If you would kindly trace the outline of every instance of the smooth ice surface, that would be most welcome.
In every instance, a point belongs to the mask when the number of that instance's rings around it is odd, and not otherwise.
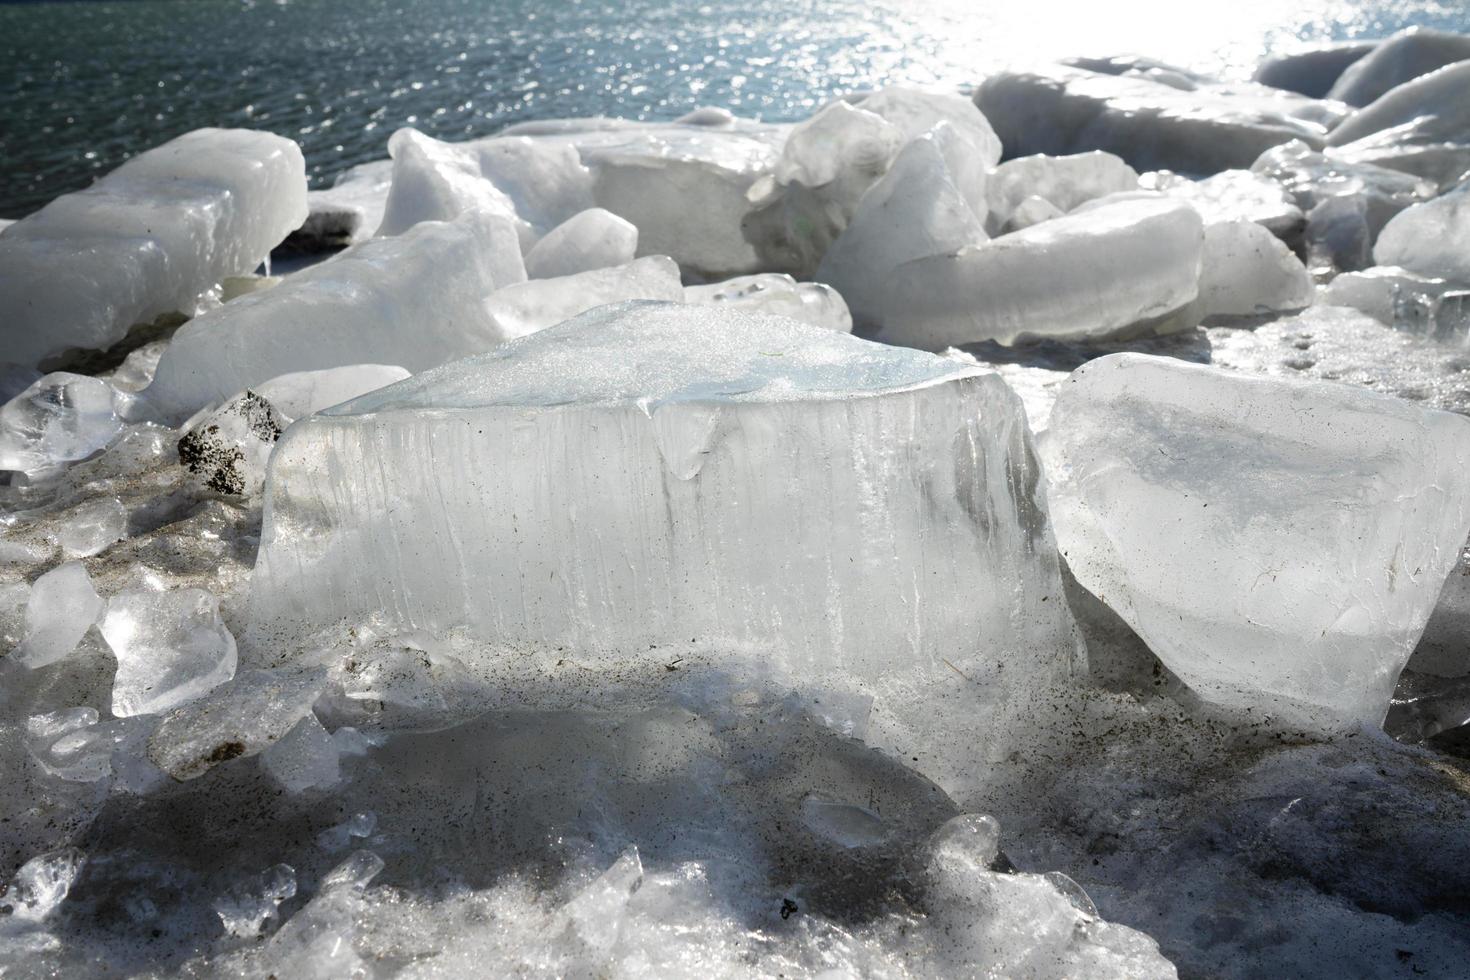
[[[1115,154],[1093,151],[1063,156],[1037,154],[1010,159],[999,165],[989,176],[986,186],[990,229],[999,232],[1027,198],[1041,197],[1062,212],[1070,211],[1085,202],[1113,193],[1137,189],[1139,174]]]
[[[1380,42],[1370,53],[1346,67],[1326,96],[1357,107],[1366,106],[1399,85],[1454,62],[1470,59],[1470,37],[1441,31],[1412,28]]]
[[[1365,313],[1384,324],[1408,326],[1403,315],[1415,307],[1432,308],[1442,294],[1452,288],[1448,282],[1440,278],[1422,276],[1402,268],[1391,266],[1374,266],[1363,270],[1339,275],[1321,290],[1321,303],[1329,306],[1350,307]]]
[[[64,464],[90,456],[110,443],[123,427],[117,413],[123,401],[119,393],[106,383],[93,377],[63,372],[55,372],[43,376],[0,407],[0,469],[42,475]]]
[[[1069,668],[1069,632],[1020,405],[998,378],[945,359],[870,343],[782,318],[655,304],[607,307],[477,358],[418,376],[292,426],[273,456],[265,527],[252,589],[252,643],[380,610],[392,621],[436,632],[464,629],[507,649],[506,660],[481,666],[510,672],[523,657],[576,649],[581,662],[613,674],[680,660],[738,674],[754,668],[785,683],[827,685],[876,700],[870,731],[880,745],[911,745],[922,769],[957,786],[974,777],[953,767],[959,740],[985,737],[988,702],[1005,684],[1044,685]]]
[[[525,258],[527,274],[531,279],[560,277],[632,262],[637,253],[638,229],[631,223],[601,208],[592,208],[575,215],[556,227],[527,252]]]
[[[33,365],[73,348],[105,348],[122,339],[131,327],[171,312],[192,313],[224,277],[249,274],[306,216],[304,160],[296,143],[266,132],[201,128],[137,156],[88,189],[60,197],[36,213],[6,229],[0,240],[0,361]]]
[[[165,712],[202,695],[233,678],[238,660],[235,639],[220,618],[218,599],[203,589],[183,589],[166,592],[137,589],[120,593],[110,599],[99,629],[118,662],[110,706],[116,717]]]
[[[399,365],[413,372],[491,348],[497,341],[483,300],[497,288],[526,279],[515,232],[507,220],[471,212],[452,222],[425,222],[396,237],[367,242],[291,276],[278,287],[241,298],[187,323],[173,337],[143,398],[158,413],[177,420],[254,385],[288,373],[370,362]]]
[[[1171,316],[1188,307],[1197,296],[1204,226],[1196,210],[1182,202],[1156,199],[1123,201],[1062,217],[954,253],[915,260],[900,267],[888,280],[881,303],[882,340],[938,351],[947,346],[993,340],[1006,344],[1034,336],[1073,339],[1162,332],[1194,326]]]
[[[1266,148],[1297,138],[1320,146],[1328,131],[1323,119],[1335,122],[1339,115],[1329,105],[1261,86],[1186,82],[1186,89],[1137,75],[1114,75],[1059,64],[1024,70],[1006,70],[989,75],[976,89],[975,102],[998,134],[1007,154],[1014,157],[1036,154],[1067,155],[1099,150],[1115,154],[1140,171],[1165,169],[1200,177],[1227,169],[1248,167]]]
[[[485,306],[495,344],[509,341],[546,328],[601,305],[637,300],[683,303],[684,295],[677,265],[667,256],[646,256],[623,265],[596,269],[571,275],[545,279],[533,279],[498,290],[487,299]]]
[[[1261,225],[1286,242],[1299,240],[1306,217],[1279,181],[1249,170],[1226,170],[1205,179],[1196,181],[1173,174],[1158,172],[1147,175],[1141,180],[1142,186],[1188,202],[1198,210],[1207,224],[1239,220],[1249,220]]]
[[[31,588],[25,610],[25,635],[20,645],[10,652],[10,661],[35,669],[54,663],[73,651],[94,622],[102,615],[105,603],[98,595],[85,568],[77,561],[69,561],[57,566],[37,579]]]
[[[1167,359],[1122,353],[1087,363],[1061,388],[1043,445],[1060,548],[1077,579],[1127,621],[1166,665],[1206,699],[1262,711],[1314,728],[1381,723],[1398,675],[1412,651],[1470,526],[1470,487],[1460,474],[1470,444],[1470,421],[1348,387],[1253,378]]]
[[[985,240],[984,209],[977,213],[958,185],[949,161],[966,150],[956,130],[945,124],[905,145],[886,174],[865,193],[845,229],[826,251],[815,273],[815,278],[838,289],[858,323],[876,324],[880,317],[883,298],[893,272],[909,260],[948,253]]]
[[[380,160],[354,166],[341,174],[330,188],[307,191],[308,214],[305,222],[288,236],[285,243],[287,247],[306,253],[326,251],[359,243],[372,237],[382,222],[387,197],[391,187],[393,160]]]
[[[1374,163],[1405,171],[1446,185],[1457,181],[1470,167],[1470,101],[1463,97],[1470,76],[1470,61],[1453,63],[1394,88],[1335,127],[1326,141],[1332,155],[1356,162]]]
[[[89,557],[100,553],[110,545],[126,537],[128,516],[126,507],[115,497],[97,497],[72,510],[59,536],[58,542],[65,558]]]
[[[1373,249],[1373,258],[1380,265],[1399,266],[1421,275],[1448,279],[1461,283],[1470,283],[1470,186],[1405,209],[1389,221],[1379,234]]]
[[[775,272],[739,277],[706,285],[684,287],[684,302],[744,312],[784,316],[816,326],[843,332],[852,332],[853,318],[843,296],[830,286],[820,282],[798,282],[788,275]]]
[[[1315,287],[1307,269],[1285,244],[1265,227],[1250,220],[1236,220],[1209,224],[1205,227],[1198,301],[1202,317],[1219,316],[1246,316],[1302,309],[1312,304]]]
[[[1373,50],[1379,42],[1372,40],[1357,40],[1315,44],[1271,56],[1260,64],[1253,76],[1254,81],[1314,98],[1323,98],[1328,94],[1345,69]]]
[[[370,364],[355,364],[315,371],[291,372],[257,385],[252,390],[288,419],[295,420],[406,378],[411,373],[396,365]]]

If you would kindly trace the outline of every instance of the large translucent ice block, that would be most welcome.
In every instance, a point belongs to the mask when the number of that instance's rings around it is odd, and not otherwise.
[[[671,662],[759,672],[797,686],[838,687],[873,699],[877,740],[924,759],[925,772],[950,781],[980,757],[974,741],[988,716],[982,705],[1055,680],[1071,665],[1072,639],[1036,465],[1019,399],[994,375],[956,361],[872,343],[784,318],[666,304],[606,306],[478,357],[431,371],[302,421],[285,434],[272,459],[261,549],[252,588],[251,636],[262,644],[377,612],[410,628],[470,632],[504,649],[507,664],[538,652],[611,672]]]
[[[166,418],[184,418],[206,405],[283,374],[369,362],[399,365],[413,372],[488,349],[500,341],[484,300],[495,288],[526,279],[516,229],[506,218],[471,211],[451,222],[422,222],[399,236],[366,242],[292,276],[274,288],[239,298],[186,324],[175,335],[159,363],[153,383],[143,393],[144,404]]]
[[[1062,385],[1042,444],[1059,544],[1079,582],[1113,608],[1172,670],[1206,699],[1276,715],[1309,726],[1382,722],[1399,673],[1411,654],[1470,528],[1470,483],[1463,466],[1470,455],[1470,420],[1357,388],[1247,376],[1168,359],[1124,353],[1091,361]]]
[[[69,350],[106,348],[122,339],[131,327],[170,312],[194,313],[203,297],[226,277],[249,274],[307,216],[304,160],[295,142],[265,132],[201,128],[137,156],[84,191],[62,196],[35,214],[7,228],[0,237],[0,361],[32,365]]]

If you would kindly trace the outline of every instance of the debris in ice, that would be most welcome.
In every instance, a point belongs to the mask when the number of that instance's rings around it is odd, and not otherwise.
[[[1205,228],[1198,302],[1201,319],[1218,316],[1250,316],[1302,309],[1312,304],[1315,291],[1311,276],[1301,262],[1283,242],[1262,225],[1243,219],[1207,224]]]
[[[906,144],[886,174],[865,193],[845,228],[823,255],[814,277],[840,291],[857,323],[873,327],[881,321],[881,304],[894,271],[911,260],[952,252],[987,239],[983,224],[986,209],[976,210],[957,185],[950,161],[969,152],[956,129],[945,123]]]
[[[888,278],[882,301],[882,340],[933,350],[990,339],[1007,345],[1027,338],[1100,339],[1170,332],[1195,326],[1188,314],[1198,293],[1203,227],[1197,211],[1182,202],[1156,199],[1120,201],[1069,215],[977,245],[907,263]]]
[[[274,289],[240,299],[188,322],[175,334],[142,398],[152,410],[178,422],[204,407],[283,374],[369,362],[400,365],[412,372],[488,349],[497,343],[483,302],[495,289],[526,279],[515,231],[506,220],[471,212],[450,223],[425,222],[396,237],[366,242],[294,275]]]
[[[278,864],[255,875],[237,882],[224,894],[215,899],[212,905],[227,933],[235,938],[253,939],[262,935],[268,922],[276,918],[281,904],[297,894],[296,870],[285,864]]]
[[[1298,48],[1266,58],[1258,67],[1252,79],[1261,84],[1290,91],[1316,99],[1325,98],[1344,71],[1375,48],[1379,42],[1375,40],[1355,40],[1320,43]]]
[[[186,427],[178,443],[178,460],[191,476],[191,482],[200,489],[237,497],[257,497],[264,482],[267,462],[271,451],[290,420],[282,415],[269,401],[253,391],[248,390]]]
[[[234,677],[237,659],[236,641],[221,620],[218,599],[205,590],[189,588],[163,592],[141,589],[125,591],[110,599],[99,629],[118,661],[112,694],[112,713],[118,717],[163,713],[200,696]]]
[[[1063,214],[1088,201],[1114,193],[1139,189],[1139,174],[1118,157],[1110,153],[1094,151],[1062,156],[1037,154],[1009,159],[1002,163],[989,175],[986,191],[989,210],[988,229],[997,234],[1015,217],[1017,209],[1029,198],[1040,197]]]
[[[784,316],[816,326],[841,332],[852,332],[853,320],[843,296],[830,286],[820,282],[798,282],[787,275],[778,272],[739,277],[712,284],[684,287],[683,296],[685,303],[707,305],[746,312]]]
[[[26,606],[24,639],[10,654],[11,661],[33,669],[47,666],[67,656],[101,615],[106,604],[97,594],[86,570],[79,561],[68,561],[45,573],[33,583]]]
[[[324,690],[328,679],[325,669],[308,667],[244,671],[228,686],[216,691],[210,698],[186,704],[169,714],[150,738],[147,751],[151,761],[177,781],[195,779],[217,764],[258,754],[284,736],[307,715]]]
[[[1438,277],[1470,285],[1470,186],[1402,210],[1383,227],[1374,246],[1373,258],[1380,265],[1401,267],[1423,276]]]
[[[1399,85],[1455,62],[1470,59],[1470,38],[1463,35],[1414,27],[1401,32],[1378,43],[1362,57],[1356,59],[1345,69],[1327,94],[1328,98],[1341,101],[1355,107],[1367,106]]]
[[[1156,357],[1120,353],[1091,362],[1076,371],[1057,397],[1043,447],[1061,550],[1078,581],[1126,620],[1165,664],[1205,699],[1258,710],[1312,728],[1382,723],[1397,676],[1408,659],[1470,528],[1470,491],[1452,475],[1470,448],[1470,421],[1348,387],[1254,378]]]
[[[107,446],[118,434],[123,424],[118,415],[121,399],[117,391],[104,382],[92,377],[62,372],[45,375],[0,407],[0,470],[11,470],[39,476],[47,475],[66,463],[86,458]]]
[[[0,360],[30,366],[73,349],[105,349],[123,339],[131,327],[174,312],[194,313],[223,278],[251,273],[277,244],[306,217],[304,158],[294,142],[268,133],[233,129],[199,129],[136,156],[86,190],[64,195],[5,231],[0,248]]]
[[[630,263],[637,256],[638,230],[630,222],[601,208],[592,208],[575,215],[553,229],[525,254],[526,274],[532,279],[560,277]]]
[[[1320,147],[1329,129],[1344,114],[1332,105],[1261,86],[1204,82],[1186,90],[1146,77],[1107,74],[1075,67],[1049,65],[1027,70],[999,71],[984,79],[975,91],[975,103],[994,128],[1010,157],[1044,154],[1061,156],[1099,150],[1117,155],[1139,171],[1166,170],[1202,177],[1227,169],[1248,167],[1263,151],[1296,138]]]
[[[423,374],[299,423],[286,432],[272,459],[260,553],[252,586],[251,635],[279,638],[382,610],[391,621],[440,634],[459,629],[520,650],[577,649],[581,661],[602,670],[655,669],[681,659],[739,672],[751,666],[739,651],[757,652],[762,671],[835,688],[885,692],[869,731],[879,744],[904,744],[912,731],[921,770],[940,780],[961,780],[950,750],[973,746],[987,722],[983,704],[1013,683],[1012,698],[1071,669],[1071,628],[1060,595],[1021,407],[999,379],[963,365],[778,318],[686,306],[628,304],[603,308],[473,359]],[[470,468],[448,481],[433,459]],[[899,439],[913,448],[898,460],[886,448]],[[991,591],[974,583],[1027,582]]]
[[[369,364],[353,364],[314,371],[302,371],[281,375],[254,387],[254,392],[287,420],[296,420],[409,377],[409,371],[395,365]]]
[[[684,294],[677,265],[666,256],[646,256],[622,266],[595,269],[571,275],[546,279],[532,279],[505,287],[492,294],[484,303],[490,326],[489,335],[494,339],[485,348],[519,338],[556,324],[599,306],[633,300],[659,301],[683,303]]]

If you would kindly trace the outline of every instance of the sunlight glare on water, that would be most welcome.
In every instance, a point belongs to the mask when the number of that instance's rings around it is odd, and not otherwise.
[[[285,0],[116,0],[112,2],[0,3],[0,77],[8,96],[0,104],[0,216],[18,217],[63,191],[76,189],[140,150],[202,125],[242,126],[272,130],[301,142],[318,186],[351,164],[384,156],[387,137],[406,124],[445,139],[487,135],[514,121],[600,114],[669,119],[699,105],[716,105],[771,120],[799,119],[833,95],[889,83],[967,89],[988,66],[1081,54],[1143,53],[1174,63],[1236,76],[1247,74],[1264,53],[1308,40],[1382,35],[1412,24],[1467,30],[1470,6],[1428,0],[873,0],[608,0]]]

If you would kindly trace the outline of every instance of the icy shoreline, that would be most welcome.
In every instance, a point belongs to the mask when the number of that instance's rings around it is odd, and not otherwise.
[[[1059,976],[1454,975],[1470,955],[1469,858],[1470,492],[1469,122],[1460,93],[1470,39],[1425,32],[1269,62],[1256,83],[1223,82],[1144,58],[1091,58],[980,78],[973,100],[892,88],[831,103],[796,125],[762,125],[710,108],[669,125],[560,119],[457,145],[401,130],[383,160],[309,194],[299,150],[266,134],[205,129],[0,232],[0,800],[0,974],[368,976],[554,975]],[[279,242],[273,277],[255,267]]]

